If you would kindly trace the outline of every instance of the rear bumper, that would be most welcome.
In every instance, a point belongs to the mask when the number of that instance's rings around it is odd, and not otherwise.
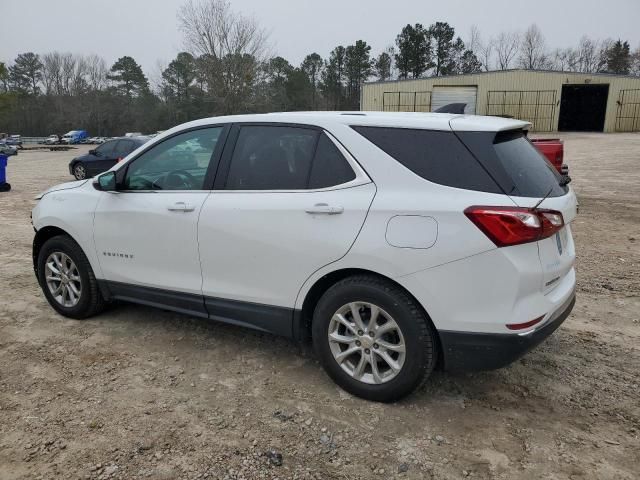
[[[560,326],[571,312],[575,304],[575,293],[572,293],[568,299],[555,311],[542,327],[527,334],[472,333],[451,331],[439,331],[444,361],[444,369],[448,371],[477,371],[497,369],[508,365],[521,357],[542,342]]]

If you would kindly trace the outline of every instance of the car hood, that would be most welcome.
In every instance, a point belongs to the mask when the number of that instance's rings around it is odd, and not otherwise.
[[[72,189],[80,187],[88,182],[90,180],[86,179],[84,180],[80,180],[68,182],[56,185],[40,193],[36,196],[36,200],[41,199],[45,195],[57,191]]]

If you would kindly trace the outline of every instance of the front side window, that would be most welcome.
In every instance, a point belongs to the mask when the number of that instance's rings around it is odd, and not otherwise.
[[[174,136],[154,146],[132,161],[127,170],[124,181],[124,190],[200,190],[204,189],[205,176],[223,127],[212,127],[187,132]]]
[[[230,167],[225,186],[228,190],[282,190],[303,189],[307,188],[309,174],[319,134],[317,130],[305,128],[278,126],[242,126],[233,152]]]

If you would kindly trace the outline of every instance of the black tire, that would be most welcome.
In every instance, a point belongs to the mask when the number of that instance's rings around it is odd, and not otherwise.
[[[83,180],[87,178],[88,178],[86,167],[82,162],[78,162],[73,165],[73,174],[77,181],[78,180]],[[84,174],[80,175],[80,169],[82,173]]]
[[[48,302],[57,312],[64,316],[75,319],[84,319],[96,315],[104,309],[105,303],[89,261],[79,245],[72,239],[64,234],[49,239],[42,246],[38,255],[38,280]],[[66,307],[57,302],[46,284],[45,263],[50,254],[55,252],[62,252],[71,258],[77,267],[82,286],[78,303],[72,307]]]
[[[385,279],[371,275],[359,275],[343,279],[328,289],[318,302],[313,315],[312,334],[314,349],[328,375],[341,387],[348,392],[368,400],[384,402],[396,401],[414,391],[428,378],[434,367],[437,359],[437,347],[436,334],[430,320],[419,305],[407,292]],[[406,351],[404,365],[397,375],[385,383],[377,384],[364,383],[352,377],[341,368],[331,352],[328,335],[331,318],[343,306],[352,302],[369,302],[378,306],[388,313],[399,326],[405,341]]]

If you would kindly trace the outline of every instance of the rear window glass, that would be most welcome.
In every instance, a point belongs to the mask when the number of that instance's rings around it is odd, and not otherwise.
[[[414,173],[427,180],[436,183],[457,188],[495,193],[503,193],[495,182],[487,172],[460,141],[453,132],[417,129],[353,126],[352,128]]]
[[[566,187],[560,186],[559,182],[561,178],[555,169],[535,147],[531,144],[522,130],[501,132],[456,132],[463,142],[474,154],[507,195],[540,198],[546,196],[555,197],[564,195],[567,191]]]

